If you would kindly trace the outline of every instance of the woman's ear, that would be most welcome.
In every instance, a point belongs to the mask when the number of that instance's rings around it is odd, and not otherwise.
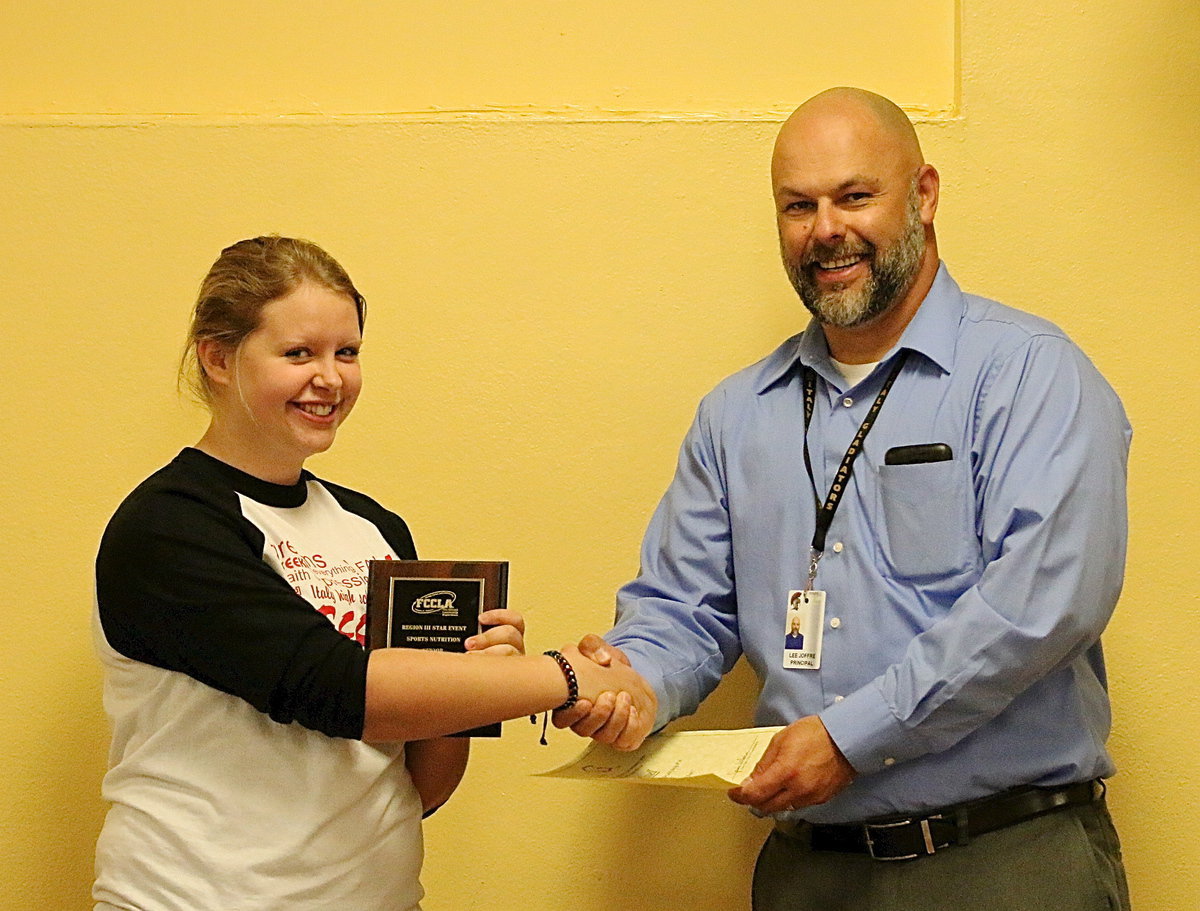
[[[201,339],[196,346],[197,361],[201,370],[211,383],[221,386],[229,386],[232,382],[232,372],[233,354],[227,346],[214,339]]]

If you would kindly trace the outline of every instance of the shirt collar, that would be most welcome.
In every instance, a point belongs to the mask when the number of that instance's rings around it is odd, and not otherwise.
[[[961,290],[942,262],[929,291],[895,347],[881,358],[881,362],[889,360],[901,349],[908,349],[922,355],[946,373],[951,372],[959,326],[964,310]],[[831,363],[825,335],[819,323],[813,318],[804,331],[788,340],[765,362],[755,385],[756,392],[763,393],[799,365],[811,367],[823,375],[841,376]]]

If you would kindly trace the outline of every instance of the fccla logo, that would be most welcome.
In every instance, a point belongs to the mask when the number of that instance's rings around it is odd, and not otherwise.
[[[455,617],[459,614],[455,604],[457,596],[455,592],[443,590],[428,593],[416,598],[412,604],[412,611],[416,614],[430,614],[439,613],[447,617]]]

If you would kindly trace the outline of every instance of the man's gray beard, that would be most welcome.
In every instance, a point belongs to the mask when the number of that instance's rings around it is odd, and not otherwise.
[[[865,242],[859,246],[847,242],[835,247],[815,245],[805,265],[790,259],[785,254],[783,260],[786,273],[805,306],[821,323],[847,329],[866,323],[885,312],[909,290],[919,271],[925,246],[924,227],[920,219],[919,194],[914,181],[907,200],[906,224],[903,233],[894,245],[881,253],[875,245]],[[811,272],[812,264],[819,260],[830,261],[866,252],[870,258],[870,273],[858,291],[844,287],[824,290],[815,281]]]

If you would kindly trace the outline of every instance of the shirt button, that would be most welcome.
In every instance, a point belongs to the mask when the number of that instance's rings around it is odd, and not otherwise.
[[[830,627],[837,630],[841,625],[841,621],[839,617],[835,617],[830,620]]]
[[[840,553],[844,550],[844,546],[842,542],[836,542],[833,546],[833,551],[836,553]]]
[[[894,765],[896,761],[893,757],[889,757],[884,759],[883,763],[886,767],[890,767]]]
[[[844,701],[845,697],[842,695],[836,695],[834,698],[834,702],[837,703]]]
[[[853,406],[854,402],[854,399],[848,396],[842,399],[843,406],[848,408]]]

